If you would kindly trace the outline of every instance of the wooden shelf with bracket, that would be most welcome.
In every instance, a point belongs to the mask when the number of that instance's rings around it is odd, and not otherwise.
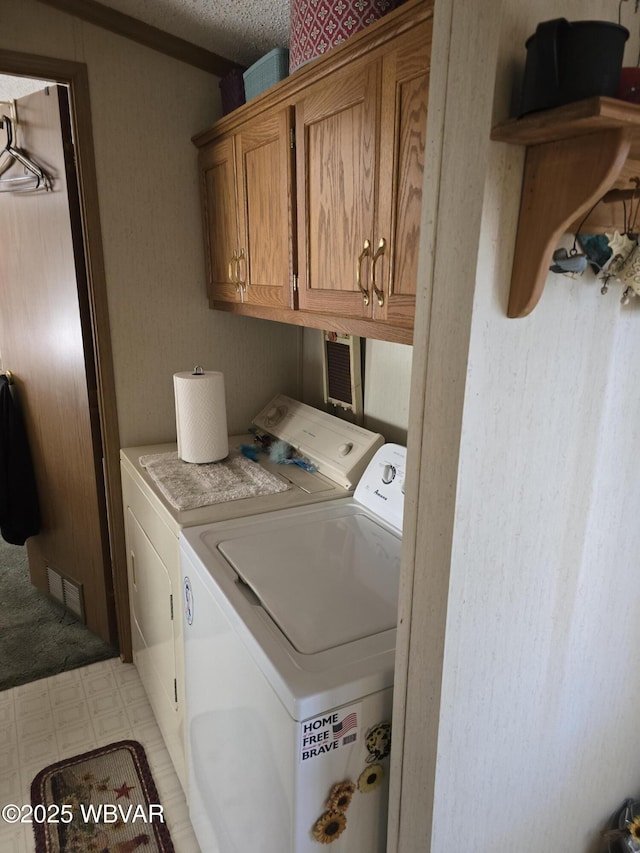
[[[624,206],[620,201],[631,198],[636,187],[635,177],[640,177],[640,106],[609,97],[597,97],[503,122],[492,129],[492,140],[523,145],[527,148],[508,311],[509,318],[524,317],[536,306],[544,288],[553,254],[563,234],[577,227],[591,208],[601,201],[583,225],[583,232],[598,233],[615,228],[622,231],[624,226]]]

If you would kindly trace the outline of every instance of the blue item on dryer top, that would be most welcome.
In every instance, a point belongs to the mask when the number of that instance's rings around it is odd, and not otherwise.
[[[255,445],[249,445],[243,444],[240,448],[241,453],[247,458],[255,462],[258,462],[259,455],[260,449]]]
[[[283,440],[278,440],[273,443],[269,449],[269,457],[271,461],[277,464],[295,464],[307,471],[314,472],[317,470],[315,465],[297,453],[294,447]]]

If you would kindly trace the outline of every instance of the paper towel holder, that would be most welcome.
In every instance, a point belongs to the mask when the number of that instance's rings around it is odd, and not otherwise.
[[[195,365],[192,372],[192,375],[204,375],[204,369],[199,365]]]

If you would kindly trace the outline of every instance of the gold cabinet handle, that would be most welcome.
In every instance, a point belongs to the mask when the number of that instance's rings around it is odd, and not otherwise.
[[[229,281],[234,284],[236,293],[239,293],[241,289],[241,285],[239,279],[239,265],[238,267],[239,258],[236,251],[234,251],[228,266],[228,273]]]
[[[384,255],[386,246],[386,240],[382,237],[378,244],[378,246],[375,252],[372,256],[371,269],[371,281],[372,289],[375,294],[380,307],[384,307],[384,290],[379,289],[376,284],[375,272],[376,268],[376,263],[380,256]]]
[[[246,290],[247,283],[246,282],[246,259],[244,253],[244,249],[240,249],[239,253],[237,256],[237,277],[238,283],[241,289]],[[240,269],[240,265],[241,261],[243,265],[243,272],[241,276]]]
[[[358,257],[356,267],[356,281],[358,290],[361,292],[363,299],[364,305],[368,307],[370,300],[370,295],[368,289],[362,286],[362,265],[363,259],[371,254],[371,245],[369,240],[365,238],[363,249]]]

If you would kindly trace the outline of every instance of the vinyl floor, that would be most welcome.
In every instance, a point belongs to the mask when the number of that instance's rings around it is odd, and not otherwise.
[[[122,739],[136,739],[144,746],[175,848],[176,853],[200,853],[189,819],[186,800],[135,667],[114,658],[19,686],[0,692],[0,808],[8,803],[30,804],[30,785],[38,771],[55,762]],[[5,853],[32,853],[35,849],[31,824],[8,824],[0,817],[0,852]]]

